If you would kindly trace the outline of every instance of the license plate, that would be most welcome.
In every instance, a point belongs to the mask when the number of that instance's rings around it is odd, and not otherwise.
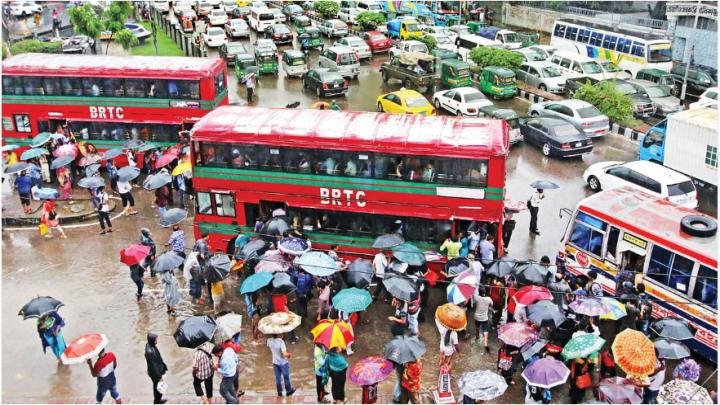
[[[333,86],[334,88],[338,88],[339,86],[339,84],[334,84]]]
[[[576,142],[575,145],[576,147],[580,147],[582,146],[582,142]]]

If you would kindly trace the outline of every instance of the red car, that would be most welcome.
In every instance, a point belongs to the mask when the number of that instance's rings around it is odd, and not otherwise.
[[[382,33],[378,31],[370,31],[363,33],[361,37],[367,44],[369,46],[372,53],[385,52],[389,51],[391,47],[390,39]]]

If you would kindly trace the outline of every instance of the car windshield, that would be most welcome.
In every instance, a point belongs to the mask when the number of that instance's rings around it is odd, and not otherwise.
[[[300,6],[296,5],[289,5],[288,7],[288,11],[291,12],[302,12],[302,8]]]
[[[469,68],[458,68],[460,69],[456,69],[455,74],[456,76],[463,77],[468,77],[470,76],[470,72]]]
[[[465,95],[464,97],[466,102],[473,102],[487,100],[487,99],[482,93],[478,92],[476,93],[470,93]]]
[[[294,57],[296,58],[291,58],[291,65],[294,66],[298,66],[305,65],[305,59],[301,57]]]
[[[550,78],[562,76],[558,69],[552,66],[549,66],[547,67],[542,68],[542,71],[543,77]]]
[[[530,61],[543,61],[547,59],[545,56],[535,51],[525,51],[524,54],[527,60]]]
[[[406,24],[406,30],[409,32],[415,32],[419,31],[418,26],[417,24]]]
[[[222,10],[213,10],[212,15],[215,17],[219,17],[226,16],[226,13]]]
[[[602,73],[602,69],[598,63],[593,61],[591,62],[585,62],[581,63],[582,68],[584,73],[587,74]]]
[[[357,63],[358,61],[357,57],[355,53],[343,53],[339,55],[339,65],[351,65]]]
[[[419,107],[423,107],[429,105],[429,102],[423,97],[410,97],[405,100],[407,106],[412,108]]]
[[[602,63],[602,67],[608,72],[618,72],[621,70],[620,69],[617,65],[609,61],[607,62]]]
[[[378,41],[385,40],[386,38],[384,35],[380,34],[375,34],[370,36],[370,39],[374,41]]]
[[[239,52],[245,53],[245,50],[242,44],[231,44],[233,45],[228,45],[228,52],[233,53],[241,53]]]
[[[660,85],[658,86],[650,86],[645,89],[649,97],[667,97],[671,95],[671,91],[669,87]]]
[[[235,20],[231,20],[231,26],[237,26],[239,27],[245,25],[245,23],[243,20],[237,19],[233,19]]]
[[[584,107],[577,110],[578,114],[581,118],[591,118],[595,117],[602,116],[602,114],[596,107],[592,106],[586,106],[588,107]]]
[[[364,41],[358,38],[347,38],[346,40],[348,45],[351,46],[360,46],[365,45]]]
[[[348,27],[344,22],[340,21],[336,21],[334,25],[335,28],[340,29],[346,29]]]
[[[670,44],[656,44],[649,46],[650,50],[648,57],[649,62],[655,63],[670,62],[672,61],[672,52]]]
[[[623,94],[628,95],[636,94],[638,92],[637,91],[633,86],[628,83],[616,83],[616,87],[618,91],[619,91]]]
[[[466,27],[460,27],[455,30],[459,36],[471,34],[473,33]]]
[[[574,136],[578,134],[579,132],[573,125],[567,124],[561,124],[563,125],[558,125],[553,127],[555,134],[559,137],[563,137]]]
[[[448,44],[452,43],[451,39],[446,36],[438,35],[435,37],[437,45],[438,44]]]
[[[262,21],[266,21],[273,20],[275,19],[274,14],[270,13],[259,14],[259,20]]]
[[[680,183],[668,185],[668,192],[669,196],[677,196],[687,194],[696,191],[696,190],[692,182],[689,180]]]
[[[413,52],[427,52],[427,46],[424,44],[413,44],[415,45],[411,45],[410,50]]]

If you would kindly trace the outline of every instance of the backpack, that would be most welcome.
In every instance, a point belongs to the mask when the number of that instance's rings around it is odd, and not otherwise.
[[[592,385],[592,381],[589,373],[588,372],[589,365],[586,362],[583,366],[580,374],[576,379],[575,375],[576,365],[577,363],[573,362],[572,367],[572,378],[574,381],[575,386],[579,389],[586,389]]]
[[[512,365],[512,357],[506,354],[505,352],[501,350],[500,353],[498,363],[498,367],[500,370],[507,371],[511,369]]]

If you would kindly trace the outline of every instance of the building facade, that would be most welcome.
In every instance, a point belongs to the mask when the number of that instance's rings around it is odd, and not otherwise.
[[[697,1],[691,2],[671,2],[667,3],[666,15],[669,22],[669,31],[673,36],[673,60],[686,62],[690,60],[691,49],[694,45],[693,64],[717,69],[718,9],[715,2],[700,2],[700,9],[697,28],[694,27],[695,17],[698,5]]]

